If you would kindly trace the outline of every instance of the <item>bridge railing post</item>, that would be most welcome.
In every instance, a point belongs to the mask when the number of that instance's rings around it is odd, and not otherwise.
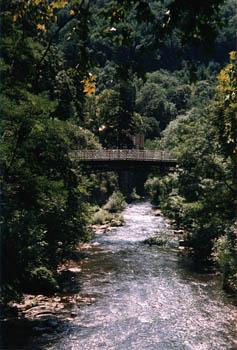
[[[125,157],[126,155],[126,160],[132,160],[134,156],[133,154],[133,150],[129,149],[127,151],[126,149]]]
[[[112,156],[113,160],[118,158],[118,149],[113,149],[112,152]]]
[[[88,152],[88,158],[90,159],[94,159],[92,160],[96,159],[96,154],[94,150],[92,150]]]

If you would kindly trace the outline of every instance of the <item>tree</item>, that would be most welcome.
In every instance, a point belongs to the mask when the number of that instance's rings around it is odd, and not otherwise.
[[[87,192],[87,183],[79,168],[70,158],[71,149],[80,147],[97,148],[98,144],[93,135],[76,125],[74,115],[69,111],[63,118],[62,100],[71,100],[65,94],[64,86],[59,81],[60,73],[66,68],[61,49],[54,45],[55,37],[75,16],[80,7],[79,2],[70,3],[77,8],[69,7],[68,1],[60,0],[50,2],[37,0],[28,2],[12,0],[1,4],[2,33],[0,42],[1,54],[1,183],[3,207],[1,214],[2,227],[1,240],[1,282],[2,290],[1,301],[11,299],[19,292],[53,292],[57,286],[57,265],[64,260],[78,241],[86,238],[88,234],[86,227],[88,207],[86,203]],[[55,29],[55,15],[58,21],[59,11],[67,8],[67,18]],[[71,79],[70,83],[75,90],[75,80]],[[52,61],[52,53],[57,53]]]
[[[218,81],[219,83],[217,89],[216,100],[214,112],[214,121],[217,126],[219,133],[219,141],[222,148],[224,154],[226,158],[231,160],[233,176],[232,184],[233,196],[233,205],[235,217],[235,220],[237,220],[237,97],[236,93],[237,89],[237,52],[233,50],[230,54],[230,63],[222,70],[218,76]]]
[[[229,160],[224,158],[220,151],[220,147],[216,140],[215,136],[217,131],[215,126],[212,122],[212,104],[207,93],[206,93],[206,99],[202,96],[202,105],[195,101],[196,107],[172,121],[164,131],[163,136],[159,143],[158,147],[170,151],[178,160],[178,167],[175,172],[158,181],[150,181],[149,185],[152,196],[156,195],[155,201],[158,201],[164,213],[176,221],[177,225],[184,228],[188,232],[187,239],[188,245],[194,261],[197,267],[202,268],[208,266],[214,262],[212,257],[214,240],[219,239],[228,228],[233,218],[233,212],[231,200],[233,194],[230,190],[231,180],[231,169]]]
[[[171,34],[175,32],[177,37],[182,37],[183,42],[194,40],[199,43],[207,37],[207,31],[213,36],[217,27],[218,19],[218,8],[222,1],[218,0],[213,0],[207,3],[203,2],[198,5],[193,2],[187,6],[184,1],[177,0],[167,4],[154,1],[118,1],[114,0],[109,2],[101,1],[92,6],[94,19],[96,27],[92,35],[92,48],[95,56],[102,65],[107,64],[108,61],[113,62],[116,70],[115,77],[120,95],[120,99],[122,103],[120,119],[121,128],[127,129],[127,135],[132,129],[131,124],[135,106],[134,104],[135,92],[133,81],[136,74],[144,77],[144,69],[146,66],[146,62],[150,60],[151,53],[157,56]],[[176,112],[172,100],[168,103],[162,99],[157,108],[160,114],[160,126],[162,130],[173,117]],[[176,96],[172,96],[177,102],[178,109],[181,109],[185,104],[185,91],[179,91]],[[131,145],[125,133],[124,146],[130,147]],[[190,30],[184,32],[176,29],[183,28]],[[203,21],[205,21],[205,36],[204,33],[204,28]],[[98,38],[98,31],[100,35]],[[129,99],[126,97],[130,95]]]
[[[137,111],[142,115],[157,121],[159,125],[159,130],[162,132],[172,119],[174,119],[177,114],[176,106],[171,102],[167,100],[166,96],[166,92],[157,85],[153,83],[146,83],[141,90],[137,99]],[[157,134],[153,136],[159,136],[159,132]]]

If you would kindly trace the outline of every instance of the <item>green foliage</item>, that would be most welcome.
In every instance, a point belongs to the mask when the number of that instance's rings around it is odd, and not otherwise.
[[[163,130],[172,119],[177,115],[177,111],[175,105],[171,102],[167,101],[166,96],[162,91],[156,84],[152,83],[145,83],[147,84],[143,87],[137,100],[137,110],[140,114],[146,116],[144,117],[152,118],[152,120],[156,121],[160,130]],[[157,134],[154,136],[158,136]]]
[[[56,120],[48,120],[36,123],[22,145],[15,150],[11,151],[11,143],[5,140],[9,157],[2,161],[5,166],[2,185],[4,205],[3,211],[4,223],[2,233],[2,244],[3,252],[2,257],[3,279],[7,284],[16,279],[27,285],[27,277],[32,269],[40,265],[55,269],[60,261],[65,258],[73,246],[81,239],[86,238],[86,219],[87,205],[83,203],[86,194],[85,190],[87,185],[80,173],[71,162],[69,152],[79,140],[80,129],[74,125]]]
[[[163,237],[162,236],[162,232],[159,236],[149,237],[148,239],[144,240],[144,243],[150,245],[150,246],[154,245],[157,246],[162,247],[166,246],[167,242],[167,238]]]
[[[143,131],[147,138],[153,139],[159,136],[160,132],[164,130],[171,120],[175,119],[178,114],[186,109],[191,96],[191,87],[176,73],[171,74],[170,72],[164,70],[160,70],[155,72],[147,74],[147,79],[144,85],[140,87],[137,95],[136,106],[136,110],[143,116]]]
[[[208,148],[211,144],[203,134],[213,137],[204,116],[197,112],[190,112],[190,119],[185,112],[192,104],[199,108],[212,92],[206,81],[193,86],[189,85],[193,67],[174,73],[159,69],[162,65],[161,57],[168,62],[165,50],[169,48],[169,42],[175,43],[175,49],[180,48],[182,42],[193,39],[200,41],[204,32],[212,35],[217,27],[219,1],[188,5],[182,1],[165,2],[149,1],[102,1],[90,2],[78,0],[46,1],[1,0],[0,79],[1,96],[0,107],[1,146],[2,232],[2,300],[9,300],[24,291],[41,292],[52,292],[57,287],[56,276],[57,265],[65,259],[78,241],[88,238],[87,226],[89,213],[89,203],[103,203],[112,194],[105,206],[111,212],[121,211],[125,205],[124,197],[118,192],[118,182],[116,174],[87,175],[70,157],[70,150],[75,149],[110,147],[129,148],[133,146],[130,136],[142,131],[151,138],[155,138],[180,113],[186,114],[170,124],[159,145],[166,147],[179,156],[181,169],[177,179],[167,177],[159,183],[159,191],[155,189],[156,183],[147,183],[153,199],[163,202],[174,181],[179,190],[171,195],[186,208],[185,214],[179,214],[177,202],[172,208],[182,217],[187,216],[189,226],[194,212],[199,213],[198,201],[203,211],[217,201],[220,218],[228,216],[229,208],[225,209],[217,198],[228,198],[223,181],[209,170],[211,165],[226,175],[229,184],[229,167],[228,162],[221,165],[222,157],[212,160]],[[97,223],[112,219],[112,215],[103,209],[94,216]],[[214,69],[204,67],[192,75],[205,77]],[[224,10],[225,16],[233,18],[231,2]],[[98,84],[98,95],[89,97],[91,79],[93,82],[92,94]],[[145,76],[144,71],[160,70],[147,75],[145,83],[138,79]],[[227,36],[231,37],[234,25],[232,20]],[[211,194],[213,199],[208,206],[203,204]],[[204,169],[199,159],[206,154]],[[191,147],[194,136],[197,141],[195,147]],[[177,27],[189,32],[176,31]],[[95,69],[95,62],[101,66]]]
[[[216,1],[212,0],[207,3],[192,1],[186,2],[182,0],[178,0],[170,3],[168,7],[169,9],[168,15],[169,19],[167,26],[172,28],[174,26],[180,31],[181,41],[183,43],[189,40],[196,44],[204,39],[203,43],[205,47],[211,46],[215,37],[218,28],[218,24],[219,11],[219,6],[223,4],[223,0]],[[185,5],[185,11],[183,10]]]
[[[118,191],[114,192],[113,193],[109,198],[107,202],[102,208],[112,213],[120,212],[121,211],[125,208],[126,204],[125,199],[122,193]]]
[[[1,264],[2,300],[6,301],[23,292],[53,292],[57,284],[55,277],[58,264],[66,258],[77,242],[87,238],[88,206],[85,201],[87,194],[87,182],[80,169],[70,158],[70,150],[77,148],[98,148],[98,143],[92,133],[79,127],[76,122],[76,118],[81,112],[81,105],[75,103],[79,95],[72,94],[72,89],[82,88],[82,84],[74,79],[64,81],[70,91],[69,101],[74,100],[74,107],[66,111],[62,109],[62,101],[68,101],[64,87],[59,78],[65,68],[62,51],[53,45],[53,40],[47,41],[48,30],[52,30],[54,25],[49,14],[56,11],[45,2],[17,2],[13,0],[1,5],[2,34],[0,42],[1,54],[1,157],[1,183],[3,207],[1,213],[2,230],[1,235]],[[79,76],[84,76],[85,71],[76,69]],[[67,69],[71,66],[68,61]]]
[[[223,271],[225,270],[227,265],[229,264],[233,264],[234,263],[231,251],[232,249],[232,245],[228,236],[229,235],[223,235],[214,241],[213,252],[214,262],[215,260]]]
[[[237,120],[236,116],[237,114],[237,99],[236,95],[237,85],[237,52],[233,50],[230,54],[230,62],[220,73],[218,77],[219,82],[216,95],[216,100],[214,112],[214,121],[218,129],[219,133],[219,140],[226,157],[230,157],[235,164],[236,160],[237,144],[236,138]]]
[[[136,188],[133,188],[132,192],[130,196],[131,200],[134,201],[138,201],[142,198],[141,197],[136,191]]]
[[[213,259],[218,265],[222,273],[222,286],[227,290],[233,292],[237,292],[237,263],[236,250],[237,250],[236,246],[235,237],[233,236],[233,232],[230,231],[220,237],[214,241],[213,252]]]
[[[88,187],[89,193],[87,199],[88,202],[90,203],[102,205],[106,202],[108,198],[113,192],[118,190],[119,187],[118,182],[118,175],[114,172],[102,172],[100,173],[91,173],[88,177]]]
[[[188,232],[188,240],[195,263],[200,267],[211,263],[211,256],[213,244],[213,240],[219,237],[230,223],[233,217],[233,210],[231,204],[231,198],[232,194],[230,188],[232,180],[230,162],[224,160],[215,137],[216,131],[215,126],[211,123],[212,118],[210,108],[205,106],[202,102],[202,110],[196,102],[196,107],[189,110],[186,114],[179,116],[173,121],[168,126],[163,133],[162,139],[157,143],[158,147],[168,150],[178,159],[178,167],[175,172],[162,178],[156,177],[151,178],[147,181],[146,188],[153,202],[158,203],[165,214],[177,222],[175,223]],[[206,104],[211,103],[207,94],[202,100]]]
[[[92,224],[94,224],[101,225],[106,223],[107,222],[111,222],[113,219],[113,214],[104,209],[101,209],[95,213],[94,214],[92,218]]]
[[[123,225],[124,221],[123,217],[117,213],[111,213],[104,209],[100,209],[94,213],[92,217],[91,223],[95,225],[99,225],[108,224],[108,222],[111,226],[115,227]]]
[[[159,203],[160,189],[160,183],[161,179],[158,177],[152,177],[148,179],[145,184],[145,190],[148,197],[153,204],[157,204]]]
[[[28,279],[29,286],[28,290],[29,290],[34,293],[50,293],[55,291],[58,289],[58,285],[56,280],[54,276],[53,275],[52,271],[48,270],[46,267],[42,266],[34,269],[30,272],[29,281]]]
[[[237,290],[237,275],[236,277],[237,265],[236,261],[237,251],[236,245],[237,237],[236,227],[237,219],[237,99],[236,95],[237,85],[237,52],[233,50],[230,54],[230,62],[218,75],[218,83],[215,99],[214,107],[212,111],[212,121],[217,129],[216,136],[225,159],[230,162],[231,176],[231,180],[229,184],[229,188],[231,193],[230,200],[233,216],[232,218],[234,225],[232,237],[229,235],[224,236],[223,238],[216,242],[216,258],[223,271],[223,285],[228,288]]]

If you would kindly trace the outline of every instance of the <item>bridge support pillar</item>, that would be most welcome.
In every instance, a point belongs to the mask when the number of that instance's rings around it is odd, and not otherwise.
[[[123,193],[126,198],[128,198],[131,193],[133,189],[133,176],[132,171],[128,170],[124,170],[122,171],[118,171],[118,176],[119,188],[122,193]]]
[[[118,172],[119,187],[121,192],[129,199],[131,195],[134,188],[135,188],[137,194],[141,196],[145,196],[145,192],[144,185],[146,181],[148,176],[148,172],[147,172],[142,169],[138,170],[134,170],[123,170]]]

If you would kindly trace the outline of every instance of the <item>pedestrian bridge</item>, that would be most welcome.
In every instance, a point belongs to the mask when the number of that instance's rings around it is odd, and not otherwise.
[[[84,164],[97,169],[101,168],[115,170],[113,169],[134,168],[139,167],[139,168],[162,167],[168,168],[176,166],[176,159],[169,154],[169,153],[165,151],[149,150],[127,149],[102,149],[100,150],[75,150],[70,153],[71,159],[80,161],[80,163]]]

